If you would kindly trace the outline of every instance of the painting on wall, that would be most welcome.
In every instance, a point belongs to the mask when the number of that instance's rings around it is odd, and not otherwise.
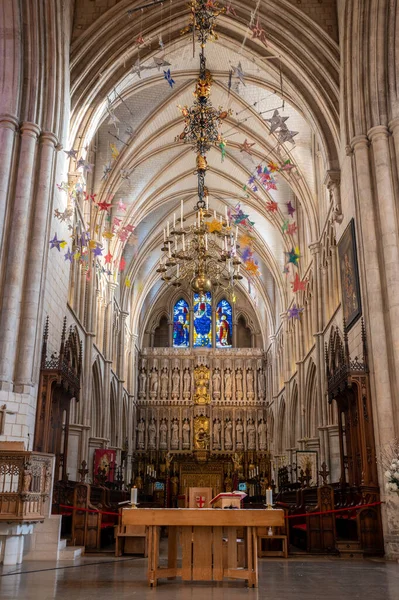
[[[176,303],[174,307],[173,338],[173,347],[189,347],[189,308],[188,303],[183,299],[179,299]]]
[[[341,292],[342,298],[343,314],[348,331],[351,328],[361,315],[361,304],[360,287],[357,257],[354,219],[352,219],[348,225],[339,242],[338,248],[341,282]]]
[[[216,315],[216,347],[221,348],[232,348],[232,308],[230,304],[227,300],[223,299],[217,304]]]
[[[318,455],[317,451],[308,451],[296,451],[296,466],[297,480],[298,482],[301,475],[301,470],[305,476],[306,474],[306,469],[309,469],[309,471],[311,478],[309,482],[311,486],[318,485]]]
[[[113,482],[114,480],[114,475],[116,456],[116,451],[111,449],[96,449],[94,452],[94,468],[93,473],[95,478],[97,474],[102,473],[107,476],[106,481]]]
[[[194,294],[194,340],[193,347],[212,347],[212,297],[210,292],[206,292],[205,294]]]

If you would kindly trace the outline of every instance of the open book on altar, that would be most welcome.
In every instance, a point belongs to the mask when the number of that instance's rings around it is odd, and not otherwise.
[[[209,504],[214,508],[241,508],[241,502],[247,495],[246,493],[238,491],[232,492],[220,493],[211,500]]]

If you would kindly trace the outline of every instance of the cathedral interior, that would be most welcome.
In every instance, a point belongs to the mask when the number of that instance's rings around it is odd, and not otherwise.
[[[77,546],[98,556],[118,548],[118,512],[125,501],[150,509],[202,508],[208,497],[189,489],[210,489],[212,496],[243,492],[242,508],[261,511],[266,505],[284,511],[285,525],[259,548],[261,581],[267,575],[268,554],[279,556],[279,538],[287,545],[288,561],[304,555],[380,561],[388,570],[399,558],[399,253],[398,196],[399,191],[398,8],[395,0],[239,0],[0,0],[0,85],[0,562],[5,566],[40,561],[81,559]],[[389,572],[375,599],[396,597],[388,578],[398,576]],[[134,548],[146,556],[146,543],[142,535]],[[17,589],[6,587],[7,598],[17,598]]]

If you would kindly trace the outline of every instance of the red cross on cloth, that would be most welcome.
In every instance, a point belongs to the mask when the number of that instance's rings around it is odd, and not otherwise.
[[[197,496],[195,497],[196,503],[198,508],[203,508],[205,504],[205,500],[206,500],[204,496]]]

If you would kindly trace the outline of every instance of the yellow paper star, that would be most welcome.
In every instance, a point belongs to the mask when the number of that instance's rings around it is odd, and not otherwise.
[[[93,240],[90,240],[89,244],[89,248],[91,249],[95,249],[97,246],[97,242]]]
[[[125,280],[125,286],[128,288],[132,287],[131,286],[131,280],[127,278]]]
[[[258,275],[259,275],[259,270],[258,265],[253,262],[255,261],[250,260],[245,263],[245,266],[248,272],[255,276]]]
[[[105,238],[110,240],[114,237],[114,233],[113,233],[110,231],[106,231],[101,235]]]
[[[211,233],[216,232],[218,232],[222,230],[222,225],[219,220],[218,222],[216,219],[211,220],[213,221],[207,222],[208,231]]]
[[[253,238],[250,236],[246,234],[245,234],[241,236],[239,242],[240,240],[240,245],[241,247],[245,247],[252,246],[253,242]]]
[[[115,144],[111,143],[110,144],[112,158],[113,160],[117,160],[117,157],[118,159],[120,153]]]
[[[74,260],[78,261],[79,260],[81,255],[80,252],[77,251],[73,256]]]
[[[60,244],[60,246],[62,249],[67,246],[67,242],[65,241],[61,241]]]

